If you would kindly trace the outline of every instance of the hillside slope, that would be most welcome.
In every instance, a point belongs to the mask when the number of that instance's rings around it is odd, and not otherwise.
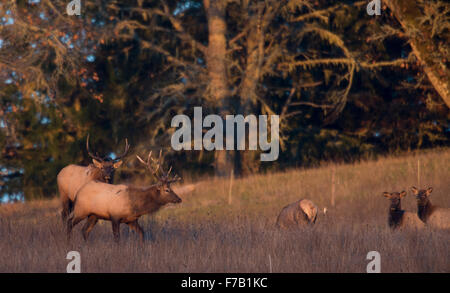
[[[431,199],[434,204],[450,207],[450,150],[446,149],[420,154],[347,165],[331,165],[309,170],[291,170],[287,172],[253,176],[234,180],[230,189],[230,179],[211,179],[195,183],[195,190],[183,195],[183,204],[167,207],[154,216],[145,216],[140,221],[146,233],[146,244],[141,246],[136,235],[122,226],[122,243],[118,246],[114,245],[109,222],[100,223],[93,231],[88,242],[84,242],[80,234],[81,224],[75,228],[72,243],[67,244],[60,219],[58,199],[11,204],[0,206],[0,272],[65,272],[67,251],[78,250],[82,257],[82,271],[87,272],[332,272],[366,272],[366,254],[374,249],[382,254],[382,272],[450,272],[448,261],[450,257],[450,231],[438,231],[430,229],[418,231],[391,232],[387,226],[388,201],[381,194],[385,192],[406,190],[408,194],[402,203],[403,209],[416,212],[416,204],[409,187],[414,185],[421,188],[432,186],[434,190]],[[282,207],[301,198],[310,198],[321,208],[326,207],[329,211],[325,217],[321,212],[314,228],[288,233],[277,231],[274,227],[276,218]],[[332,175],[334,171],[335,206],[331,206]]]

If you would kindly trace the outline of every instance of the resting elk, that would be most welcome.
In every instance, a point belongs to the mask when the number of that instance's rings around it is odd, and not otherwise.
[[[142,242],[144,241],[144,234],[143,230],[138,223],[138,220],[142,215],[154,213],[168,203],[180,203],[182,200],[171,190],[170,184],[182,179],[176,175],[172,178],[170,178],[172,167],[165,173],[161,167],[161,152],[157,161],[152,158],[150,152],[146,161],[137,156],[138,160],[157,178],[157,183],[153,185],[143,187],[124,185],[114,185],[96,181],[91,181],[81,188],[77,194],[74,205],[74,209],[67,222],[67,238],[70,239],[71,232],[74,226],[87,217],[87,221],[81,232],[86,241],[89,234],[99,219],[112,221],[112,229],[115,241],[119,243],[120,235],[120,224],[125,223],[133,230],[139,234]],[[157,163],[156,168],[152,168],[151,162]],[[159,170],[162,175],[157,175]]]
[[[73,209],[73,201],[78,190],[88,182],[94,180],[111,183],[113,180],[115,169],[119,168],[122,164],[122,158],[127,155],[129,148],[128,140],[126,138],[126,144],[124,153],[112,160],[108,158],[103,158],[93,154],[89,147],[89,134],[86,141],[86,148],[89,155],[92,159],[92,164],[85,166],[81,166],[72,164],[65,167],[57,174],[57,181],[58,189],[62,206],[62,211],[61,215],[64,224],[66,221],[67,217]]]
[[[317,206],[310,200],[306,199],[302,199],[286,206],[282,209],[277,219],[276,226],[281,229],[285,230],[290,229],[297,228],[311,224],[314,224],[317,218],[318,210]]]

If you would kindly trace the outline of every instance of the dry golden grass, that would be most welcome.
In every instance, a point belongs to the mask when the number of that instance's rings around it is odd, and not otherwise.
[[[381,253],[381,272],[450,272],[450,231],[433,230],[393,232],[387,226],[388,201],[382,196],[382,192],[407,190],[408,194],[402,203],[403,209],[416,212],[416,204],[409,187],[418,185],[417,162],[420,158],[420,187],[433,186],[432,203],[450,208],[450,150],[445,149],[415,155],[383,159],[351,165],[326,166],[315,169],[290,171],[265,175],[257,175],[234,181],[230,199],[229,194],[229,179],[212,179],[197,183],[194,191],[183,196],[183,204],[167,207],[153,216],[145,216],[139,221],[146,232],[146,243],[141,245],[136,235],[122,224],[121,244],[114,244],[110,222],[99,223],[92,232],[87,243],[83,241],[80,231],[83,223],[75,227],[72,242],[67,244],[59,213],[58,199],[11,204],[0,206],[0,272],[65,272],[68,261],[64,258],[69,250],[80,251],[82,272],[271,272],[365,272],[367,263],[366,256],[369,251],[375,250]],[[288,233],[276,230],[274,226],[276,218],[282,207],[301,198],[310,198],[321,208],[328,207],[329,213],[325,216],[320,214],[315,227]],[[335,206],[330,206],[331,180],[331,170],[336,167]]]

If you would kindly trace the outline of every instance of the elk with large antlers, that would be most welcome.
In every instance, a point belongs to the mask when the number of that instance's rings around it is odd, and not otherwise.
[[[127,155],[130,147],[126,138],[125,152],[112,160],[108,158],[103,158],[92,153],[89,147],[89,134],[86,141],[86,148],[89,155],[92,159],[92,163],[88,166],[81,166],[72,164],[65,167],[57,174],[57,181],[58,189],[62,206],[62,219],[64,224],[73,207],[73,202],[76,194],[82,186],[83,186],[88,182],[94,180],[110,183],[112,182],[115,169],[119,168],[122,164],[122,158]]]
[[[180,203],[182,200],[171,189],[170,184],[182,179],[176,175],[170,179],[171,166],[167,172],[162,171],[161,151],[158,160],[154,160],[151,156],[152,152],[150,152],[146,161],[137,156],[138,160],[157,178],[158,182],[153,185],[142,187],[123,185],[115,185],[94,181],[88,183],[80,189],[76,196],[73,213],[70,216],[67,222],[67,235],[69,240],[74,226],[85,218],[89,218],[82,229],[82,233],[85,240],[99,219],[108,220],[112,222],[112,228],[114,237],[117,243],[120,237],[120,224],[125,223],[133,230],[138,233],[142,241],[144,240],[144,233],[138,222],[139,217],[146,214],[150,214],[155,212],[168,203]],[[151,165],[152,162],[157,164],[154,169]]]

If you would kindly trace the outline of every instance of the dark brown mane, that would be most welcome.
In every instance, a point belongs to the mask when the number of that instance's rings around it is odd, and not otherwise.
[[[432,204],[429,199],[428,199],[425,204],[421,205],[420,203],[418,206],[418,216],[422,221],[426,223],[428,219],[436,209],[437,208],[433,205]]]
[[[105,181],[102,175],[102,171],[93,164],[89,164],[88,167],[88,171],[87,171],[89,176],[95,180],[97,180],[103,182]]]
[[[401,202],[401,195],[398,193],[393,193],[395,194],[390,194],[395,196],[397,197],[391,198],[390,197],[391,203],[389,207],[388,224],[391,228],[395,229],[401,226],[402,224],[405,211],[403,209],[402,211]],[[398,202],[393,200],[398,199]]]
[[[396,228],[400,226],[402,222],[405,210],[390,210],[389,214],[388,223],[391,228]]]
[[[132,213],[138,216],[148,213],[154,212],[160,209],[165,203],[160,203],[157,198],[157,193],[159,192],[157,189],[157,185],[153,185],[145,187],[131,186],[131,185],[127,187],[127,190],[131,207]]]

